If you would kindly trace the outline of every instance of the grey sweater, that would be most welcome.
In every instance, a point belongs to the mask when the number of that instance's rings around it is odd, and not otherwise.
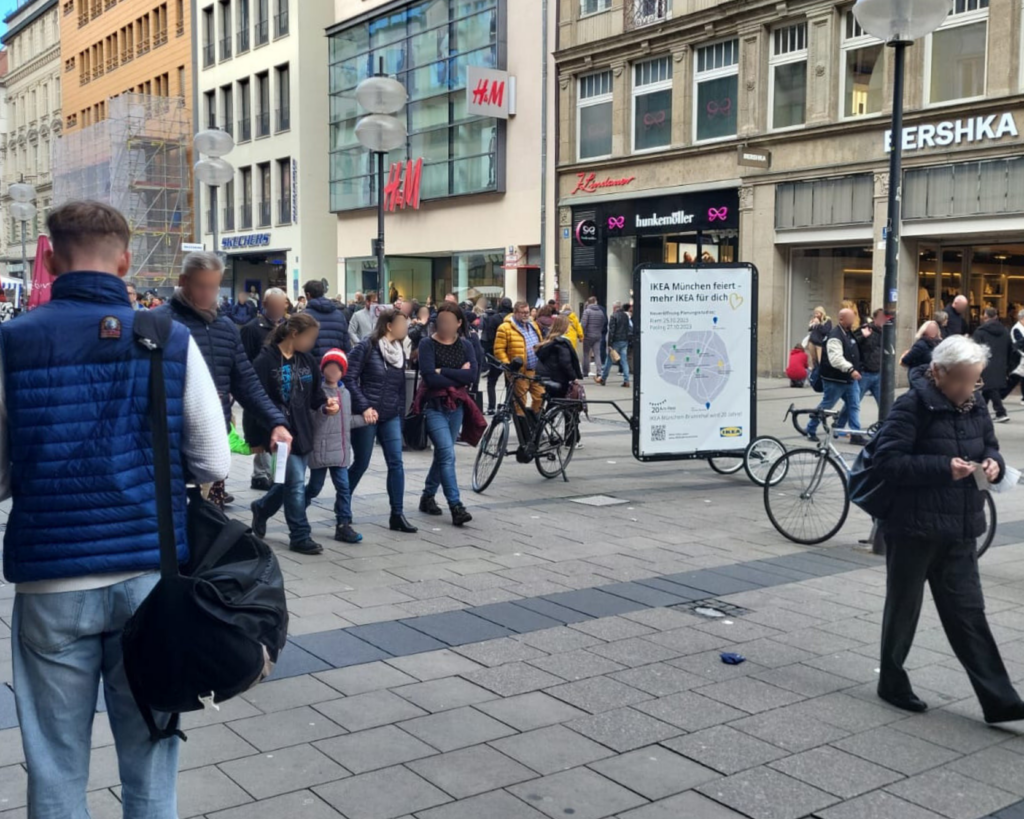
[[[349,323],[349,333],[353,348],[356,345],[372,332],[376,323],[377,311],[376,304],[372,310],[364,309],[359,310],[354,313]]]
[[[336,387],[331,387],[324,383],[323,393],[329,398],[338,398],[341,408],[338,414],[331,416],[320,413],[313,413],[314,435],[313,448],[309,455],[309,469],[351,466],[353,458],[351,443],[351,430],[365,425],[362,417],[352,418],[351,396],[341,383]]]

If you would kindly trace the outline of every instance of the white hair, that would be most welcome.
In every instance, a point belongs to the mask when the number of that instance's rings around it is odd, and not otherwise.
[[[915,336],[916,341],[923,338],[928,330],[934,327],[937,331],[941,329],[937,321],[933,320],[929,320],[924,322],[920,327]]]
[[[941,342],[934,350],[932,354],[932,368],[937,371],[948,372],[958,366],[965,365],[969,366],[988,363],[991,353],[989,347],[977,343],[965,336],[953,335]]]
[[[263,300],[265,303],[267,299],[279,297],[287,299],[287,295],[282,289],[274,287],[275,288],[270,288],[263,294]]]
[[[183,261],[182,272],[182,276],[189,276],[192,272],[212,270],[223,272],[224,266],[219,256],[215,253],[208,251],[194,251],[186,255]]]

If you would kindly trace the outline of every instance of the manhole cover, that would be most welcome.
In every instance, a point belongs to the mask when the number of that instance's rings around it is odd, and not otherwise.
[[[631,502],[626,499],[622,499],[604,495],[596,495],[570,499],[571,502],[594,507],[599,507],[629,504]]]
[[[739,617],[748,614],[750,610],[712,598],[706,598],[672,606],[672,608],[688,611],[699,616],[711,619],[715,619]]]

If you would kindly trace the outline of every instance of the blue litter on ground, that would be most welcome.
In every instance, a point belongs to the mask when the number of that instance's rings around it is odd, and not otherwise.
[[[739,654],[724,652],[720,655],[723,662],[730,665],[738,665],[746,661],[746,658]]]

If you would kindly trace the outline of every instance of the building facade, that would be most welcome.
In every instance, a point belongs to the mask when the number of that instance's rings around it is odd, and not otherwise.
[[[554,266],[553,199],[554,98],[542,90],[553,81],[553,63],[548,56],[554,41],[554,0],[417,0],[413,2],[336,0],[336,23],[328,32],[330,47],[330,209],[337,213],[337,255],[343,292],[379,290],[421,300],[454,292],[462,299],[503,294],[533,300],[553,289],[553,278],[543,274]],[[410,102],[400,113],[409,132],[405,147],[388,153],[385,183],[387,271],[380,276],[371,243],[377,234],[377,181],[375,159],[355,137],[355,127],[364,113],[353,96],[357,84],[380,70],[405,84]],[[550,46],[545,48],[545,31],[551,30]]]
[[[123,94],[184,98],[191,108],[192,56],[190,5],[183,0],[61,0],[62,43],[61,48],[63,101],[65,130],[69,132],[96,124],[107,119],[109,100]]]
[[[860,30],[848,3],[796,0],[782,4],[766,0],[559,0],[558,97],[559,284],[577,302],[592,294],[604,301],[629,300],[633,266],[644,262],[735,261],[754,263],[760,271],[759,372],[781,372],[789,348],[806,336],[808,319],[819,304],[834,316],[844,301],[854,302],[862,317],[882,304],[892,78],[892,51]],[[1015,0],[955,0],[952,13],[938,30],[908,49],[905,100],[903,219],[900,253],[898,335],[901,350],[909,345],[916,327],[959,293],[969,298],[973,326],[986,306],[995,307],[1008,318],[1024,305],[1024,209],[1022,6]]]
[[[262,294],[268,287],[281,287],[295,300],[306,280],[326,280],[331,292],[336,289],[336,220],[329,210],[325,163],[328,152],[327,77],[325,30],[332,20],[333,8],[329,1],[303,2],[300,14],[299,0],[219,0],[215,3],[196,4],[197,67],[196,131],[215,127],[232,134],[236,146],[226,158],[235,168],[235,179],[215,192],[205,185],[198,186],[202,205],[196,208],[206,248],[214,247],[214,227],[218,228],[217,248],[227,256],[226,290]]]
[[[52,203],[51,147],[62,131],[60,78],[61,74],[59,12],[57,0],[26,0],[4,18],[8,29],[0,41],[7,52],[6,97],[7,124],[2,149],[3,194],[0,204],[5,215],[2,230],[4,244],[0,261],[9,276],[23,278],[22,250],[23,224],[10,219],[7,189],[13,183],[23,181],[33,185],[37,191],[35,220],[24,224],[25,255],[30,266],[34,259],[36,242]]]

